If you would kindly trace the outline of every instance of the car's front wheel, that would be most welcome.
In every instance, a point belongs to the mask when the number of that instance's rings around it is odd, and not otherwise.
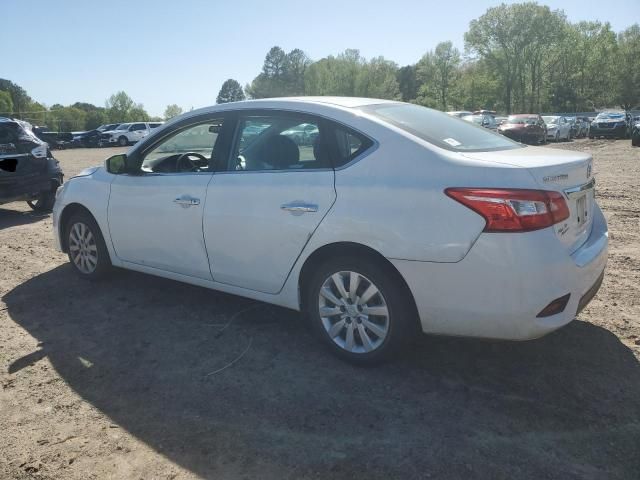
[[[127,137],[123,136],[120,136],[118,140],[118,144],[123,147],[128,145],[128,141]]]
[[[105,276],[111,268],[111,264],[108,252],[102,235],[99,227],[93,217],[87,213],[83,212],[74,213],[66,224],[65,233],[65,237],[67,244],[67,250],[69,259],[75,270],[81,277],[93,280]]]
[[[364,259],[338,258],[327,262],[317,269],[309,283],[306,293],[306,309],[316,332],[330,349],[341,358],[360,365],[370,365],[378,363],[391,357],[407,339],[412,319],[411,301],[403,285],[386,269],[375,263]]]

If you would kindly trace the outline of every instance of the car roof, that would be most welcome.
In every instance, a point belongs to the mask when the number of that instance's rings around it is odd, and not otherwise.
[[[319,105],[331,106],[339,108],[357,108],[370,105],[383,104],[402,103],[390,100],[354,97],[322,96],[307,96],[303,97],[283,97],[256,99],[221,104],[205,107],[189,112],[192,115],[205,114],[211,112],[234,109],[234,108],[241,109],[261,108],[266,104],[270,108],[294,109],[304,105],[308,106]]]

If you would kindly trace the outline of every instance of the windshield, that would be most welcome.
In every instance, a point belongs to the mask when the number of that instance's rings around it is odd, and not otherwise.
[[[529,117],[513,116],[509,116],[507,120],[507,123],[512,124],[535,124],[538,118],[534,117]]]
[[[444,149],[463,152],[504,150],[522,148],[522,145],[510,140],[503,136],[438,111],[417,105],[397,103],[364,106],[360,110],[403,130],[417,137]],[[480,123],[483,117],[478,114]]]
[[[558,122],[558,121],[560,117],[556,116],[543,116],[543,121],[547,124],[559,123]]]
[[[122,124],[115,129],[117,130],[127,130],[131,124]]]

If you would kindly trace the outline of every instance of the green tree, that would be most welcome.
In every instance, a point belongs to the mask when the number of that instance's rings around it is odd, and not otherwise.
[[[166,107],[166,108],[164,112],[164,120],[168,120],[172,118],[182,114],[183,113],[183,109],[179,106],[176,104],[171,104]]]
[[[48,127],[53,130],[66,132],[71,131],[77,131],[84,130],[87,113],[80,109],[72,107],[65,107],[56,105],[56,108],[52,108],[49,112],[47,119]]]
[[[416,72],[416,65],[408,65],[398,69],[396,77],[401,95],[401,99],[406,102],[414,100],[418,94],[418,82]]]
[[[348,49],[336,57],[329,56],[311,64],[305,72],[305,95],[325,95],[356,96],[356,78],[366,62],[360,55],[359,51],[355,49]]]
[[[640,106],[640,26],[636,23],[618,35],[618,40],[619,54],[617,58],[617,66],[616,99],[620,107],[628,111],[635,107]]]
[[[304,82],[306,70],[310,63],[310,61],[304,52],[299,49],[295,49],[286,54],[279,46],[275,46],[270,49],[265,58],[262,71],[246,88],[247,95],[252,98],[266,98],[297,95],[303,94],[305,89]]]
[[[0,116],[11,116],[13,112],[13,102],[10,93],[6,91],[0,91]]]
[[[110,96],[105,105],[110,122],[127,122],[131,117],[132,110],[135,106],[133,99],[127,95],[124,91],[120,91]]]
[[[24,111],[28,111],[29,105],[34,102],[24,89],[18,85],[6,79],[0,79],[0,91],[4,91],[10,94],[13,106],[13,112],[19,115]]]
[[[151,118],[144,108],[143,104],[137,103],[131,108],[127,117],[127,121],[130,122],[140,121],[143,122],[150,121],[150,117]]]
[[[245,100],[245,95],[241,86],[237,80],[233,79],[227,79],[223,84],[217,96],[216,103],[220,104]]]
[[[355,87],[355,92],[356,96],[397,100],[402,98],[396,76],[398,68],[394,62],[387,60],[382,57],[377,57],[363,63],[356,76]]]
[[[420,97],[418,101],[423,104],[432,106],[436,106],[442,110],[447,110],[450,100],[451,91],[456,81],[459,74],[460,60],[460,54],[450,41],[439,43],[434,50],[425,54],[416,66],[417,73],[417,77],[421,85],[419,92]]]

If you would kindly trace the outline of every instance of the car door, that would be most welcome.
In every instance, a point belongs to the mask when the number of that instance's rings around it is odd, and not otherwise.
[[[145,123],[133,123],[129,129],[129,138],[130,142],[135,143],[141,140],[147,133],[147,128]]]
[[[110,234],[116,254],[119,259],[132,264],[209,280],[211,275],[202,229],[202,217],[208,185],[214,173],[210,165],[214,148],[219,148],[224,119],[207,117],[180,123],[152,144],[142,148],[127,159],[129,173],[117,175],[112,183],[108,212]]]
[[[224,171],[215,174],[208,188],[203,223],[205,240],[214,281],[258,291],[273,294],[280,291],[294,263],[311,236],[335,201],[334,174],[328,153],[326,127],[322,120],[302,114],[268,111],[257,111],[238,114],[232,152]]]

